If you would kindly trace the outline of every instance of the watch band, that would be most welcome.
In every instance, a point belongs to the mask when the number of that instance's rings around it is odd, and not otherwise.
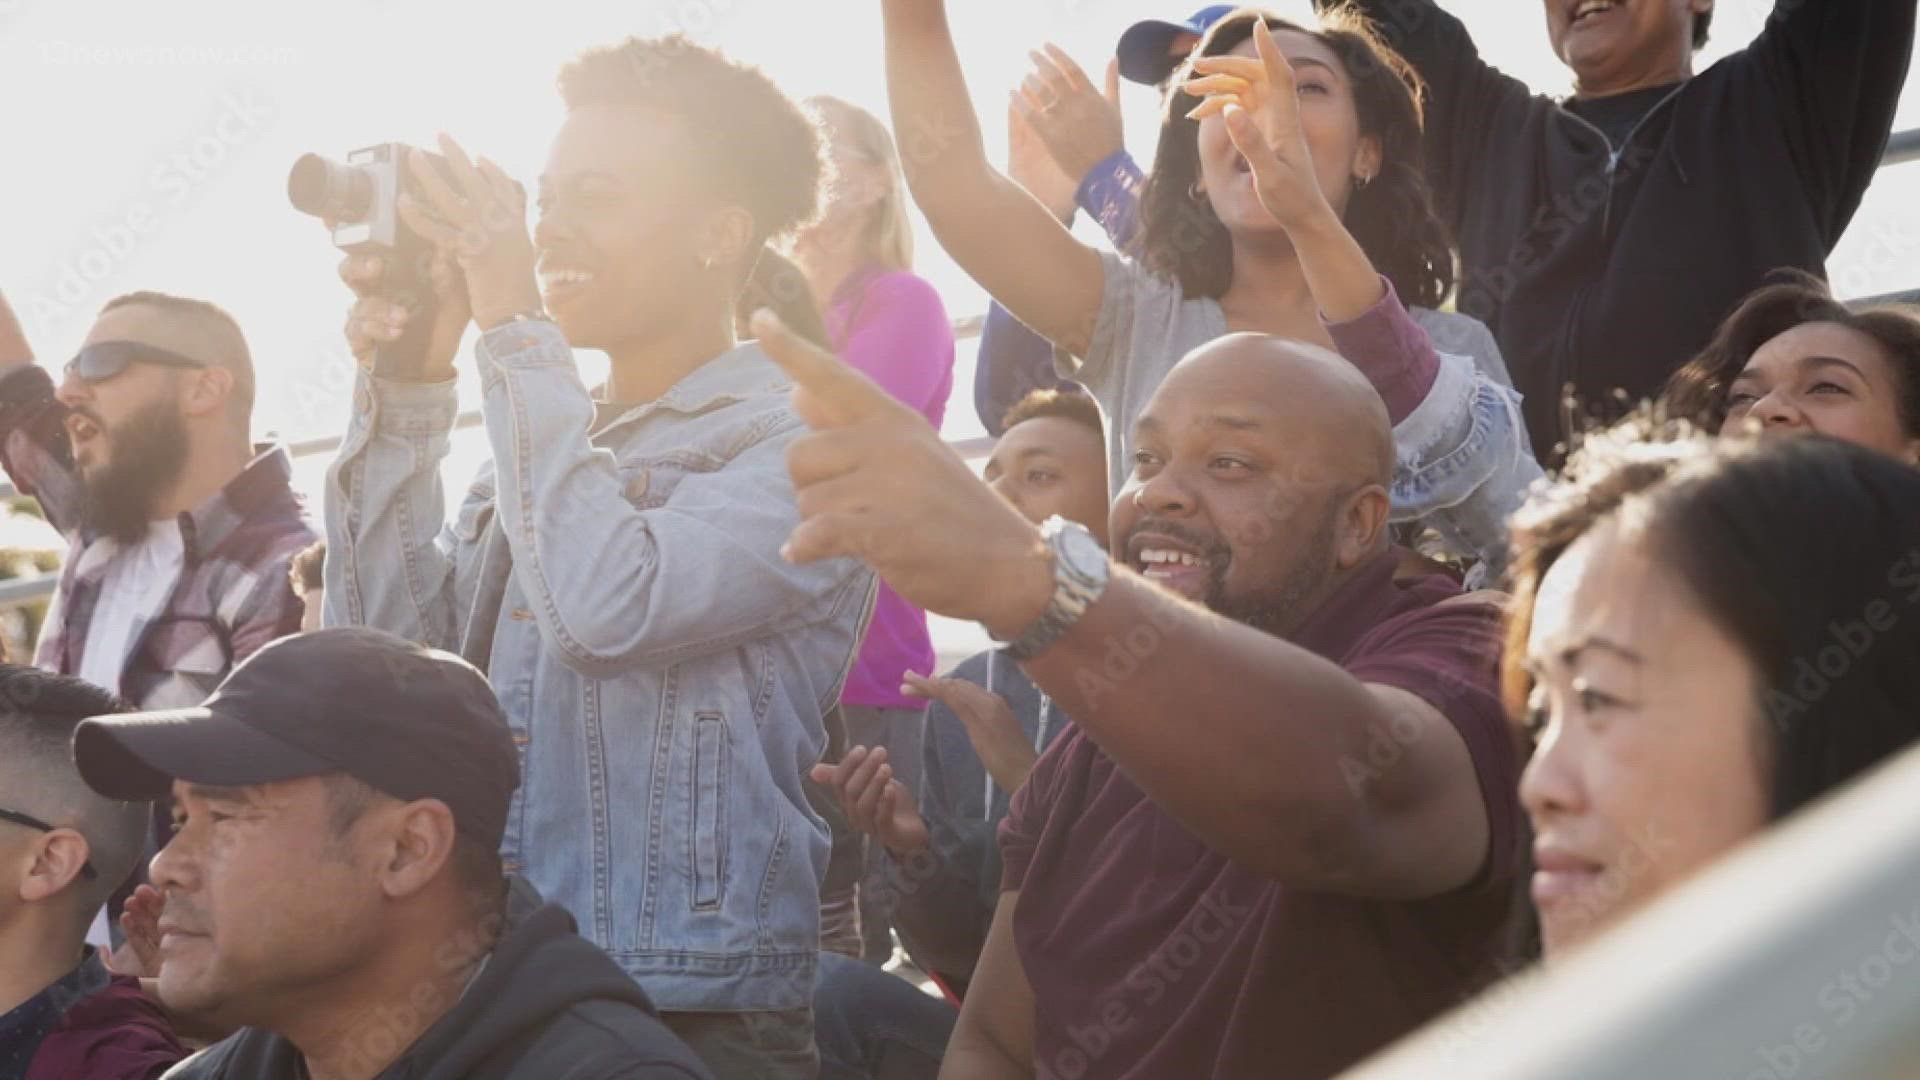
[[[1109,578],[1110,566],[1105,551],[1084,527],[1056,515],[1043,524],[1042,535],[1053,553],[1055,588],[1046,610],[1020,636],[1004,646],[1003,651],[1016,662],[1031,659],[1050,646],[1070,629],[1103,592]]]

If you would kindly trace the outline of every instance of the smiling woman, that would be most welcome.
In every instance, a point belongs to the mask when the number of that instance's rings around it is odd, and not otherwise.
[[[1270,25],[1295,71],[1300,131],[1306,135],[1316,191],[1328,199],[1370,262],[1407,304],[1435,308],[1453,286],[1453,258],[1421,168],[1419,81],[1401,58],[1361,25],[1331,13],[1318,33],[1275,19]],[[1225,299],[1236,281],[1233,233],[1274,230],[1278,222],[1258,204],[1236,207],[1225,189],[1243,185],[1251,195],[1252,168],[1222,124],[1201,119],[1219,110],[1201,111],[1207,84],[1196,81],[1171,92],[1152,171],[1142,192],[1142,259],[1149,267],[1179,281],[1188,296]],[[1214,71],[1220,56],[1254,56],[1256,19],[1244,15],[1220,20],[1196,49],[1196,70]]]
[[[1920,472],[1860,447],[1828,439],[1716,440],[1638,421],[1587,440],[1557,485],[1537,495],[1516,519],[1515,617],[1507,649],[1509,707],[1525,716],[1539,743],[1520,787],[1536,836],[1532,891],[1549,957],[1589,939],[1766,827],[1841,786],[1920,736],[1920,564]]]
[[[1855,442],[1920,466],[1920,312],[1904,306],[1854,307],[1835,300],[1824,283],[1801,272],[1781,271],[1777,282],[1755,292],[1723,323],[1708,346],[1673,377],[1664,393],[1668,410],[1718,432],[1726,424],[1756,427],[1769,433],[1815,432]]]
[[[779,372],[754,343],[735,339],[738,301],[765,245],[812,213],[820,167],[816,127],[761,72],[683,38],[631,39],[584,52],[559,75],[566,111],[538,186],[538,224],[529,236],[518,191],[499,169],[443,138],[449,179],[415,168],[422,198],[401,211],[463,271],[429,345],[428,367],[406,383],[362,373],[351,428],[327,481],[329,535],[324,587],[328,623],[373,625],[487,658],[497,685],[533,689],[504,695],[522,749],[524,778],[503,853],[568,910],[603,913],[590,928],[596,944],[639,978],[672,1024],[721,1075],[814,1076],[818,1069],[809,1014],[827,839],[801,788],[801,767],[818,759],[825,741],[822,712],[845,673],[871,597],[871,573],[849,560],[798,568],[778,557],[797,513],[784,459],[802,433]],[[493,461],[468,488],[449,532],[438,470],[456,415],[455,358],[468,312],[483,332],[474,350]],[[348,331],[357,356],[399,333],[410,315],[373,289],[378,270],[351,259],[344,274],[361,293]],[[574,348],[606,351],[612,376],[595,396],[575,369]]]

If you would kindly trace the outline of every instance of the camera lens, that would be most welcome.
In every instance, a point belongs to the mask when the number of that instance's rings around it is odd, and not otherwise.
[[[288,179],[288,195],[293,206],[302,212],[320,218],[349,223],[361,220],[370,209],[374,192],[372,178],[361,168],[342,165],[318,154],[307,153],[295,162]]]

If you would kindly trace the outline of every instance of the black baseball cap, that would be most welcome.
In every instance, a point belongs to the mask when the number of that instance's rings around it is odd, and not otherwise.
[[[1137,83],[1156,86],[1165,81],[1185,59],[1170,54],[1175,41],[1184,34],[1202,38],[1215,22],[1239,9],[1236,4],[1218,4],[1200,9],[1183,21],[1147,20],[1132,25],[1123,34],[1116,49],[1121,76]]]
[[[457,656],[367,628],[331,628],[281,639],[262,648],[235,668],[201,707],[103,716],[84,720],[76,729],[72,751],[84,782],[105,797],[134,801],[165,800],[174,779],[208,785],[244,786],[340,772],[398,799],[436,798],[451,808],[458,831],[497,848],[502,839],[511,797],[519,782],[518,754],[504,714],[484,674]]]

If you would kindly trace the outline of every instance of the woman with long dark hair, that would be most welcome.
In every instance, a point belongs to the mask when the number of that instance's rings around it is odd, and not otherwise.
[[[1748,297],[1722,324],[1709,345],[1671,378],[1664,397],[1669,411],[1717,432],[1726,424],[1752,425],[1767,433],[1817,432],[1864,445],[1920,466],[1920,309],[1896,305],[1857,308],[1835,299],[1824,282],[1800,271],[1782,270],[1773,281]]]
[[[1782,440],[1691,436],[1647,438],[1637,422],[1587,441],[1556,485],[1543,491],[1515,517],[1515,595],[1506,674],[1510,708],[1525,715],[1538,743],[1520,789],[1535,832],[1532,891],[1549,957],[1593,936],[1774,823],[1843,785],[1920,737],[1920,472],[1863,446],[1819,436]]]
[[[1231,331],[1260,332],[1337,348],[1379,390],[1393,420],[1400,467],[1393,490],[1396,520],[1425,520],[1460,553],[1497,561],[1504,541],[1503,521],[1537,471],[1490,334],[1474,320],[1432,311],[1452,285],[1452,256],[1420,173],[1419,110],[1408,68],[1360,26],[1336,22],[1318,33],[1252,10],[1216,22],[1169,96],[1155,168],[1143,199],[1142,253],[1138,261],[1085,247],[1025,193],[988,165],[941,5],[924,0],[887,0],[889,91],[913,194],[944,245],[962,266],[1020,319],[1080,360],[1062,373],[1087,385],[1111,419],[1111,481],[1117,491],[1131,470],[1132,420],[1168,370],[1191,349]],[[1032,96],[1047,108],[1047,78],[1038,78]]]

